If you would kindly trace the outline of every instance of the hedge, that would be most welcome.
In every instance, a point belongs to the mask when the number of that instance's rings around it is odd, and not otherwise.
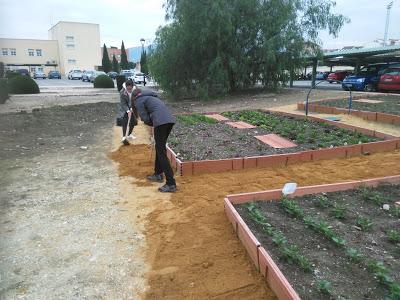
[[[100,75],[96,77],[94,81],[94,88],[114,88],[114,83],[112,79],[107,75]]]

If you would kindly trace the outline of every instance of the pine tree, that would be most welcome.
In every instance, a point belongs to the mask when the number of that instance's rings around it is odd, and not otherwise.
[[[119,64],[114,54],[113,55],[112,66],[112,70],[115,72],[119,73],[120,69],[119,68]]]
[[[145,50],[143,50],[141,54],[140,64],[141,68],[141,72],[147,75],[148,73],[147,59],[147,55]]]
[[[112,65],[111,67],[111,62],[109,58],[107,48],[105,44],[103,46],[103,52],[102,65],[103,71],[107,73],[111,71]]]
[[[129,69],[129,65],[128,63],[127,56],[123,40],[122,42],[121,49],[121,59],[120,66],[122,70],[124,70]]]

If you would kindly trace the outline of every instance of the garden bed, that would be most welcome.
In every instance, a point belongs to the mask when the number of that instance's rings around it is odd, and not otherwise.
[[[293,199],[283,198],[279,201],[261,201],[266,199],[270,200],[279,198],[279,191],[271,191],[275,197],[263,198],[263,193],[252,195],[238,195],[233,203],[246,202],[246,198],[260,201],[236,204],[235,207],[260,244],[267,250],[286,278],[302,299],[386,299],[400,299],[400,208],[394,204],[400,199],[399,177],[394,177],[388,181],[397,182],[391,185],[387,184],[372,188],[358,182],[314,187],[306,191],[300,189],[297,194],[307,194],[325,190],[339,190],[360,185],[355,189],[301,196]],[[389,210],[383,210],[383,204],[389,204]],[[258,266],[261,270],[261,259],[259,255]]]
[[[178,120],[169,139],[169,144],[181,161],[202,160],[209,160],[270,155],[328,148],[378,141],[381,139],[316,121],[295,118],[290,116],[284,116],[276,113],[257,111],[224,112],[223,116],[235,121],[243,121],[258,127],[253,129],[239,129],[233,128],[224,123],[213,120],[203,116],[193,115],[178,116]],[[254,136],[270,134],[277,134],[295,143],[296,147],[277,149],[269,146],[257,140]]]
[[[355,97],[352,102],[352,109],[357,110],[376,112],[380,112],[389,114],[400,115],[400,95],[398,96],[380,95],[382,96],[375,95],[368,97]],[[348,98],[344,99],[340,99],[319,102],[321,104],[332,107],[344,108],[348,108],[348,103],[349,99]],[[373,103],[359,102],[360,99],[372,100],[383,101],[378,103]]]

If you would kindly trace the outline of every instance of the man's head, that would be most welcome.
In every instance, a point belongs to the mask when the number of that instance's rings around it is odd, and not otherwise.
[[[125,83],[125,87],[128,92],[131,93],[134,89],[134,87],[136,87],[131,79],[128,79]]]

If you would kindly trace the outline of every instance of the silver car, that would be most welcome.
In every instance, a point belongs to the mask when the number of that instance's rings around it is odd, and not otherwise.
[[[90,82],[92,82],[93,83],[96,77],[100,75],[107,75],[105,72],[101,71],[94,71],[92,75],[90,77]]]

